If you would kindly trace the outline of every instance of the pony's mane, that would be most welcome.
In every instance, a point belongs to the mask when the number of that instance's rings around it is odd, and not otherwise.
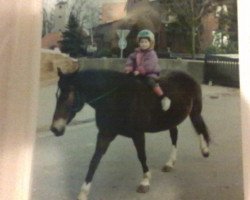
[[[139,82],[138,80],[139,79],[131,75],[128,75],[124,73],[113,70],[93,69],[86,69],[88,70],[83,70],[78,72],[78,79],[82,82],[80,83],[89,82],[87,83],[91,82],[96,84],[105,85],[108,87],[118,87],[126,85],[127,87],[132,86],[140,85],[142,84],[140,80]]]
[[[113,70],[99,69],[88,69],[80,71],[79,72],[80,74],[84,74],[84,76],[101,76],[107,78],[115,78],[113,77],[122,78],[126,77],[128,76],[124,73],[117,71]]]

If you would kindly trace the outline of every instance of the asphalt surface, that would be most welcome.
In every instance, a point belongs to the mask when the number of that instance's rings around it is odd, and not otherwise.
[[[212,141],[210,148],[210,157],[206,159],[201,156],[198,139],[188,118],[179,126],[178,153],[175,169],[171,172],[164,173],[160,170],[167,160],[171,149],[171,140],[167,131],[146,135],[146,147],[148,164],[152,173],[150,191],[145,194],[137,194],[136,189],[142,177],[141,167],[137,158],[135,149],[131,140],[120,136],[114,140],[101,162],[94,178],[88,200],[244,200],[243,190],[240,115],[240,104],[239,89],[202,85],[204,107],[203,116],[211,133]],[[48,130],[55,107],[55,95],[56,87],[52,85],[41,89],[40,98],[40,106],[38,116],[37,140],[34,153],[31,200],[75,200],[86,175],[89,162],[94,151],[97,132],[94,120],[94,111],[87,105],[77,116],[72,125],[68,127],[64,136],[58,138],[53,136]]]

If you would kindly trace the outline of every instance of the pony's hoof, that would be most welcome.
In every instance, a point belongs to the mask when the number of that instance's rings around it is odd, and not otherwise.
[[[203,157],[207,158],[208,156],[209,158],[209,152],[202,152]]]
[[[147,193],[149,190],[149,185],[139,185],[137,189],[137,192],[140,193]]]
[[[77,199],[78,200],[88,200],[87,195],[83,194],[85,193],[80,193]]]
[[[162,172],[169,172],[173,170],[173,167],[166,165],[164,167],[163,165]]]
[[[201,150],[203,157],[207,158],[208,156],[209,158],[209,149],[205,148],[207,149],[202,149],[202,152]]]
[[[85,196],[83,197],[78,197],[77,200],[87,200],[89,199]]]

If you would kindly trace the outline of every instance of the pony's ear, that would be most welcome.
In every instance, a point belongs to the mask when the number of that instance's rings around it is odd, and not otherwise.
[[[80,67],[78,66],[76,69],[75,73],[78,73],[80,71]]]
[[[63,74],[62,71],[58,66],[57,68],[58,75],[60,78]]]
[[[77,74],[80,70],[79,66],[77,66],[73,71],[68,74],[74,75]]]

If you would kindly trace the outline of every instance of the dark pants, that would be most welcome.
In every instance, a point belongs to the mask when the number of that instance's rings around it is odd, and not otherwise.
[[[164,94],[160,86],[156,81],[156,78],[148,77],[147,77],[145,82],[146,82],[147,85],[151,88],[152,88],[152,89],[156,95],[162,98]]]
[[[157,84],[155,78],[149,77],[147,77],[145,83],[146,81],[146,84],[152,88],[158,87],[159,86],[158,82]]]

